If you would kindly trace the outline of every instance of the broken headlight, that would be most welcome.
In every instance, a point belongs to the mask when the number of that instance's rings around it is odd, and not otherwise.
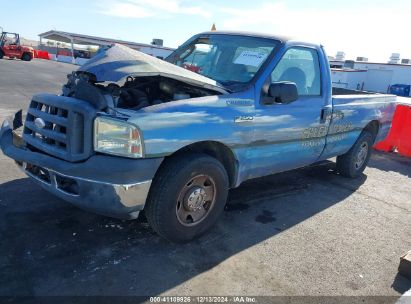
[[[123,121],[102,117],[97,117],[94,122],[94,150],[102,153],[134,158],[141,158],[143,155],[143,150],[141,137],[138,128],[134,125]]]

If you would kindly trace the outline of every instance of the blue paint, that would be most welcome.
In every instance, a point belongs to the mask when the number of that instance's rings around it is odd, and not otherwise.
[[[326,54],[321,46],[297,41],[284,42],[251,85],[239,92],[229,94],[176,101],[149,107],[136,112],[121,110],[131,116],[129,121],[139,126],[143,134],[146,157],[153,157],[170,155],[188,145],[204,141],[213,141],[221,143],[230,148],[236,157],[238,165],[236,186],[248,179],[297,168],[346,153],[352,146],[366,125],[375,119],[380,125],[377,141],[385,138],[389,131],[395,107],[395,96],[385,95],[348,95],[332,96],[330,70]],[[264,84],[288,48],[300,46],[314,49],[318,52],[321,71],[321,96],[300,96],[298,100],[289,104],[262,105],[261,100],[261,92]],[[327,110],[325,120],[321,120],[321,109]]]

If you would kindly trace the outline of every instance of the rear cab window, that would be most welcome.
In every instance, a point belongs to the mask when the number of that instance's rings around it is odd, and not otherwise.
[[[287,50],[271,74],[271,83],[283,81],[287,81],[294,82],[297,86],[299,96],[321,96],[321,76],[319,58],[317,50],[306,47],[292,47]]]

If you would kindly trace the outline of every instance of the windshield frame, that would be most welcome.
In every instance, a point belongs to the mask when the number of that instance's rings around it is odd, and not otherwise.
[[[173,64],[173,60],[175,56],[178,56],[185,52],[188,46],[194,42],[199,39],[205,38],[206,39],[212,36],[231,36],[247,38],[256,38],[268,41],[272,41],[276,44],[271,52],[267,57],[264,62],[260,67],[253,77],[247,82],[230,85],[224,85],[220,83],[218,84],[229,91],[234,92],[244,91],[251,86],[254,85],[264,71],[284,44],[284,42],[279,39],[277,39],[270,37],[242,34],[238,34],[232,33],[228,34],[224,33],[202,33],[194,36],[185,42],[164,59],[164,60]],[[218,80],[205,76],[216,81]]]

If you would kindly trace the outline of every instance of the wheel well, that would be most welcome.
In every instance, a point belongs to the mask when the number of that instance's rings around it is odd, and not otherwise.
[[[237,176],[237,161],[231,149],[225,145],[219,142],[211,141],[202,141],[186,146],[175,152],[171,155],[166,157],[165,162],[168,159],[182,154],[195,152],[196,153],[203,153],[215,158],[220,161],[225,168],[229,179],[229,183],[230,187],[234,187],[236,182]]]
[[[374,120],[367,124],[367,126],[363,129],[371,132],[372,135],[373,133],[374,141],[377,136],[380,126],[379,122],[376,120]]]

